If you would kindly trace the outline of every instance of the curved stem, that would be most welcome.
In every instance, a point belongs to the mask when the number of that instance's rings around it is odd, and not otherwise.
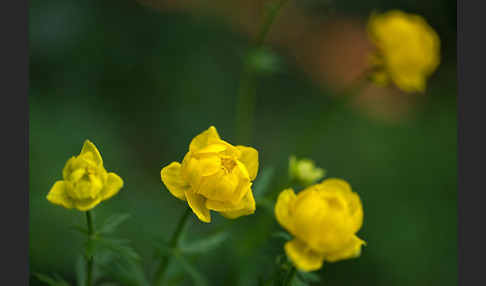
[[[260,50],[276,18],[278,12],[288,0],[280,0],[272,6],[267,7],[265,17],[260,27],[256,37],[250,49],[245,58],[243,66],[243,71],[240,80],[239,88],[237,96],[236,119],[236,141],[240,144],[250,144],[253,124],[253,120],[255,111],[256,93],[257,76],[253,67],[252,66],[251,61],[254,54]]]
[[[87,269],[86,286],[90,286],[93,284],[91,283],[92,277],[94,261],[94,257],[92,255],[91,257],[87,259]],[[86,213],[88,229],[88,231],[90,235],[90,239],[95,233],[94,225],[91,211],[89,209]]]
[[[177,228],[172,237],[170,241],[170,248],[174,249],[175,248],[176,248],[181,235],[188,218],[191,212],[191,210],[188,206],[187,208],[178,224]],[[160,285],[160,284],[163,279],[163,277],[169,261],[169,259],[166,255],[162,259],[161,264],[160,264],[155,276],[155,284],[153,285]]]

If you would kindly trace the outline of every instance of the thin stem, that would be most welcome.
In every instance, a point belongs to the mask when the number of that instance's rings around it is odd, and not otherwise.
[[[280,0],[272,6],[267,7],[265,17],[260,27],[256,37],[248,53],[245,58],[237,96],[236,119],[236,141],[240,144],[250,144],[255,110],[257,77],[254,67],[252,65],[252,58],[262,47],[264,42],[276,18],[278,12],[288,0]]]
[[[86,286],[91,286],[92,284],[91,282],[92,278],[94,262],[94,257],[92,256],[87,259],[87,269]],[[90,235],[90,239],[95,233],[94,225],[91,211],[89,209],[86,213],[88,227],[88,231]]]
[[[188,218],[191,212],[191,210],[188,206],[187,208],[178,224],[177,228],[172,237],[170,241],[170,248],[174,249],[176,248],[181,235]],[[156,273],[155,280],[155,284],[153,285],[160,285],[161,282],[168,264],[169,259],[166,255],[162,259],[161,263]]]
[[[290,286],[292,284],[292,280],[293,280],[297,272],[297,268],[293,265],[292,265],[288,274],[285,281],[284,286]]]

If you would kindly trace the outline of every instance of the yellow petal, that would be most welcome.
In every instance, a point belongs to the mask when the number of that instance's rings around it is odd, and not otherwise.
[[[238,168],[234,171],[237,172],[239,171],[241,173],[236,173],[241,177],[245,179],[250,180],[251,180],[249,174],[249,173],[246,167],[243,163],[238,160],[236,160],[236,164]]]
[[[210,216],[210,211],[205,205],[206,198],[204,196],[197,194],[193,193],[192,190],[189,190],[184,192],[189,206],[201,221],[208,223],[209,223],[211,219]]]
[[[186,201],[186,197],[185,194],[186,190],[190,189],[188,182],[182,180],[181,173],[181,164],[177,162],[172,162],[171,164],[165,167],[161,171],[161,179],[171,194],[181,200]]]
[[[73,199],[68,196],[66,190],[66,183],[63,181],[57,181],[53,186],[49,192],[47,196],[47,200],[53,204],[61,205],[65,208],[70,209],[74,208],[74,203]]]
[[[74,161],[76,157],[74,156],[72,156],[66,163],[62,171],[64,181],[65,180],[67,180],[69,176],[72,171],[72,164]]]
[[[81,180],[73,184],[69,184],[67,190],[67,194],[72,198],[77,201],[78,200],[93,199],[98,197],[103,188],[103,184],[101,182],[97,177],[93,176],[91,181]]]
[[[225,150],[219,153],[221,156],[225,156],[229,158],[237,157],[235,158],[237,158],[241,157],[241,151],[237,148],[229,143],[223,140],[213,140],[213,142],[225,146]]]
[[[241,151],[241,157],[238,158],[239,161],[244,164],[248,172],[250,180],[252,181],[256,178],[258,171],[259,164],[258,155],[258,151],[255,149],[251,147],[241,146],[243,145],[234,146]]]
[[[287,255],[295,267],[300,270],[305,271],[314,271],[318,270],[322,267],[324,259],[323,255],[316,252],[307,247],[304,243],[297,239],[293,239],[292,241],[285,243],[284,248]]]
[[[252,182],[250,182],[248,178],[242,178],[237,175],[233,174],[229,174],[228,177],[233,178],[233,180],[237,182],[238,185],[236,187],[233,193],[229,199],[228,199],[231,203],[235,204],[239,202],[244,196],[250,188],[252,186]]]
[[[216,154],[211,153],[209,154],[204,154],[198,157],[197,159],[201,167],[201,176],[208,176],[216,173],[221,170],[221,158]]]
[[[226,201],[232,194],[235,190],[236,186],[232,180],[226,176],[219,176],[215,175],[210,177],[202,183],[200,187],[197,191],[197,193],[202,195],[207,198],[213,200],[222,201]]]
[[[351,187],[348,182],[344,180],[336,178],[329,178],[322,181],[321,184],[322,187],[318,190],[320,191],[324,190],[326,191],[331,190],[334,192],[352,193]]]
[[[220,212],[230,212],[243,209],[245,206],[244,202],[242,201],[236,204],[233,204],[228,201],[223,202],[209,199],[207,199],[205,203],[205,204],[208,209]]]
[[[293,189],[284,189],[279,195],[276,202],[274,210],[276,219],[280,225],[286,229],[290,232],[292,232],[292,228],[291,219],[289,213],[290,208],[292,203],[296,197],[296,195]]]
[[[361,227],[363,223],[363,212],[361,199],[357,193],[352,191],[351,187],[348,182],[344,180],[336,178],[330,178],[323,181],[321,185],[320,191],[338,193],[343,196],[344,199],[347,203],[347,207],[351,215],[352,223],[352,232],[354,233],[358,231]]]
[[[94,144],[91,141],[87,140],[85,141],[80,154],[85,154],[89,152],[91,153],[90,158],[92,160],[98,165],[103,163],[102,160],[102,158],[98,150]]]
[[[355,235],[354,235],[350,242],[343,247],[343,248],[338,251],[337,251],[330,253],[326,253],[325,256],[325,260],[330,262],[334,262],[346,259],[359,257],[361,253],[361,246],[366,244],[366,243]]]
[[[122,179],[116,174],[112,172],[108,173],[108,178],[106,184],[100,194],[103,200],[109,199],[110,198],[116,194],[117,194],[119,190],[123,187],[124,183]]]
[[[221,144],[221,140],[213,139],[208,140],[208,141],[206,146],[194,152],[201,153],[216,153],[224,151],[227,147],[223,144]]]
[[[242,209],[233,211],[228,211],[220,212],[220,214],[224,217],[231,219],[233,219],[237,218],[241,216],[253,214],[255,212],[256,208],[255,200],[254,199],[251,188],[250,188],[240,202],[244,203],[244,207]]]
[[[189,183],[193,190],[197,190],[199,188],[201,181],[202,174],[203,172],[202,167],[198,160],[197,161],[194,157],[186,156],[183,160],[182,164],[181,165],[181,177],[183,181],[185,181]]]
[[[100,203],[102,199],[101,196],[99,196],[95,198],[94,199],[90,198],[83,200],[75,200],[74,202],[77,209],[82,211],[86,211],[90,210]]]
[[[191,142],[189,146],[189,150],[192,151],[196,151],[200,149],[202,149],[207,146],[209,141],[212,139],[220,139],[219,135],[215,127],[214,126],[210,126],[209,128],[200,134],[195,137]]]
[[[404,73],[399,73],[395,72],[393,76],[394,83],[398,86],[397,87],[404,91],[409,93],[413,93],[416,92],[421,93],[425,92],[426,86],[426,80],[425,76],[418,74],[418,72],[412,75],[408,75]]]

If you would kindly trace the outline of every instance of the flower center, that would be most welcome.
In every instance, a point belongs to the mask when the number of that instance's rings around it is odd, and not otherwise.
[[[234,167],[237,165],[235,160],[230,158],[221,158],[221,165],[229,172],[227,173],[231,173]]]
[[[86,167],[85,168],[85,172],[81,179],[81,180],[90,182],[91,180],[90,175],[94,175],[94,173],[90,168]]]

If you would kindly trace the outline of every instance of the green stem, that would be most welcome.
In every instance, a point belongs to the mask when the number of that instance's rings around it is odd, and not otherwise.
[[[87,259],[87,271],[86,282],[86,286],[91,286],[92,284],[91,282],[92,278],[94,262],[94,258],[92,255],[91,257]],[[90,239],[92,239],[92,237],[95,233],[94,225],[91,211],[89,209],[86,213],[88,227],[88,231],[90,235]]]
[[[187,219],[191,213],[191,210],[188,206],[187,208],[178,224],[177,228],[172,237],[170,241],[170,246],[171,250],[176,248],[181,235],[185,225],[188,220]],[[160,285],[160,284],[163,279],[164,274],[168,264],[169,259],[168,256],[164,256],[162,259],[161,263],[156,273],[155,280],[155,284],[153,285]]]
[[[236,119],[236,136],[235,141],[241,144],[250,144],[255,110],[256,94],[257,76],[251,62],[253,57],[261,48],[274,22],[279,11],[288,0],[279,0],[278,2],[266,8],[266,15],[260,27],[256,37],[248,53],[245,58],[243,66],[243,71],[240,80],[239,88],[237,96]]]
[[[285,286],[290,286],[292,284],[292,280],[293,280],[296,274],[297,270],[297,268],[296,267],[292,265],[290,270],[285,280],[284,285]]]

